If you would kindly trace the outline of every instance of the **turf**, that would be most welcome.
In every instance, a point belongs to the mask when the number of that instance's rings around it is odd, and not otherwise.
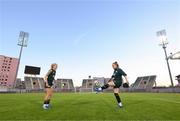
[[[121,109],[117,107],[115,99],[113,94],[109,93],[96,94],[88,93],[75,94],[71,93],[55,93],[52,102],[52,108],[48,110],[43,110],[42,107],[43,93],[27,93],[25,94],[0,94],[0,120],[180,120],[180,94],[155,93],[124,93],[120,95],[123,101],[124,106],[125,107]]]

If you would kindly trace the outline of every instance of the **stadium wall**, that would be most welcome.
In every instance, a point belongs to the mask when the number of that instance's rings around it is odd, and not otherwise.
[[[175,88],[169,87],[162,87],[164,88],[160,88],[148,89],[132,89],[134,88],[124,89],[126,88],[121,89],[121,92],[146,92],[159,93],[180,93],[180,87],[173,87]]]

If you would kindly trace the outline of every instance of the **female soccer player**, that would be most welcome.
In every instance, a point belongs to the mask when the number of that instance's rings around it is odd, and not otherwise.
[[[127,74],[120,68],[119,69],[119,64],[116,62],[115,61],[112,65],[112,66],[114,70],[114,72],[111,78],[108,83],[103,86],[99,88],[99,91],[101,91],[108,88],[109,87],[113,87],[114,94],[118,103],[118,105],[121,109],[123,107],[119,94],[119,89],[123,82],[122,76],[124,76],[127,83],[129,83],[127,78]]]
[[[53,81],[55,80],[55,76],[57,68],[58,65],[56,63],[52,63],[54,64],[51,64],[51,68],[48,72],[44,78],[45,84],[45,88],[46,92],[44,100],[43,108],[46,109],[48,109],[49,108],[50,100],[52,96],[53,92]]]

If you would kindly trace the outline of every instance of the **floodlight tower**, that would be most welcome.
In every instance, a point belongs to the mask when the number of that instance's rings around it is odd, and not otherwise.
[[[157,37],[159,38],[160,42],[160,44],[158,45],[162,46],[163,49],[165,54],[165,58],[167,63],[168,70],[170,78],[172,88],[174,86],[172,76],[170,67],[169,62],[169,57],[168,59],[166,48],[167,48],[168,40],[167,42],[166,30],[162,30],[157,32]]]
[[[28,37],[29,39],[29,33],[22,31],[20,31],[18,42],[18,44],[17,45],[21,47],[20,50],[18,63],[16,71],[16,73],[14,82],[16,82],[17,77],[20,63],[22,53],[23,49],[23,47],[27,47]]]

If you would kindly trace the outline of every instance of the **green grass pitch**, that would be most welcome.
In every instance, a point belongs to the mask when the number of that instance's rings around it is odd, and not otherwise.
[[[42,107],[43,98],[44,94],[42,93],[27,93],[25,94],[0,94],[0,120],[180,120],[180,94],[156,93],[122,93],[121,95],[122,101],[123,99],[124,108],[121,109],[117,107],[115,99],[113,93],[103,93],[99,94],[87,93],[76,93],[78,94],[70,93],[55,93],[53,97],[52,104],[52,108],[48,110],[44,110]]]

